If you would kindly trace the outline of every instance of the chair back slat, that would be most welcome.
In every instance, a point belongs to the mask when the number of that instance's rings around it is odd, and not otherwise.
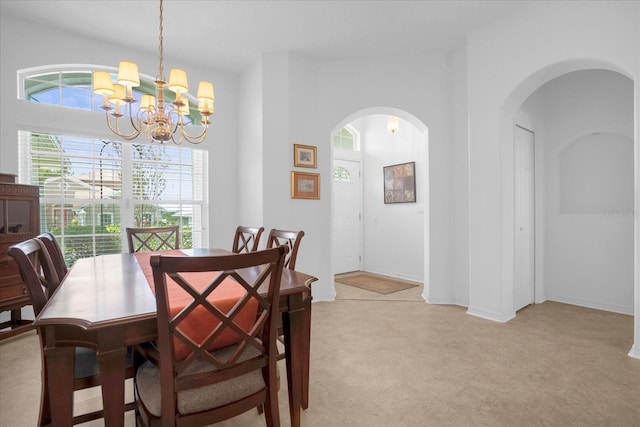
[[[58,278],[62,281],[66,275],[68,271],[61,248],[53,234],[49,232],[45,232],[37,236],[37,237],[44,245],[50,257],[57,274]]]
[[[143,251],[157,251],[164,250],[179,249],[180,243],[179,226],[171,226],[167,227],[141,228],[126,228],[126,232],[129,251],[131,253]]]
[[[26,286],[28,291],[35,315],[38,316],[48,299],[55,291],[60,283],[51,259],[46,249],[41,241],[37,238],[33,238],[10,247],[8,253],[17,263],[22,279]]]
[[[264,227],[258,227],[238,226],[235,233],[232,249],[232,252],[237,253],[255,252],[258,248],[261,236],[264,231]]]
[[[278,246],[287,246],[289,250],[285,264],[285,268],[295,270],[296,261],[299,248],[302,237],[305,235],[304,231],[291,231],[275,229],[271,229],[267,241],[267,248],[270,248]]]

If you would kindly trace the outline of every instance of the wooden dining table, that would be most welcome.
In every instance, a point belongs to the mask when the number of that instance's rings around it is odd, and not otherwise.
[[[50,410],[41,411],[40,425],[71,426],[73,416],[73,390],[75,346],[82,346],[96,349],[101,379],[105,426],[123,426],[125,409],[125,363],[128,346],[157,339],[157,333],[155,296],[134,253],[99,256],[77,260],[63,281],[34,322],[44,340],[44,386],[49,393]],[[290,414],[292,426],[300,426],[300,410],[308,407],[311,310],[311,284],[318,278],[301,272],[284,269],[281,284],[279,308],[283,315]],[[222,249],[184,249],[184,255],[192,256],[231,255],[229,251]]]

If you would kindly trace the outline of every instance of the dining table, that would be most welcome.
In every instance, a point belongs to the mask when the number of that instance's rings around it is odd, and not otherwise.
[[[49,408],[42,410],[39,425],[71,426],[73,417],[73,393],[75,346],[87,347],[96,349],[101,381],[105,426],[123,426],[125,410],[125,366],[128,347],[157,339],[157,321],[155,296],[144,270],[148,266],[141,266],[134,253],[102,255],[77,260],[34,322],[43,340],[44,351],[43,392],[48,394]],[[308,408],[311,316],[311,285],[318,278],[301,272],[284,268],[282,273],[279,306],[283,319],[289,404],[292,427],[300,425],[301,409]],[[185,256],[234,255],[229,250],[215,248],[181,249]],[[48,399],[42,399],[44,405]]]

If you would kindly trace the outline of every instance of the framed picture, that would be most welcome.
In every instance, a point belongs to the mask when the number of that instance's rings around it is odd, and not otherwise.
[[[416,202],[415,164],[415,162],[409,162],[407,163],[398,164],[383,167],[384,181],[384,204],[397,203],[403,203]]]
[[[291,198],[298,199],[320,199],[320,174],[316,173],[312,173],[293,171],[291,173]]]
[[[317,148],[313,146],[294,144],[294,167],[300,167],[317,168]]]

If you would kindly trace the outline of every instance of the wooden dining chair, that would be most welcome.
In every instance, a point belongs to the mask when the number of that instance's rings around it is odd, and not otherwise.
[[[279,246],[286,246],[289,250],[285,264],[285,268],[295,270],[297,255],[300,246],[301,240],[305,233],[302,230],[298,231],[292,231],[276,229],[271,229],[267,241],[267,248]],[[281,347],[286,348],[287,344],[285,343],[284,330],[285,322],[288,322],[288,318],[285,319],[286,315],[280,315],[278,323],[278,340],[281,344]],[[286,350],[279,351],[278,360],[286,359]]]
[[[275,351],[280,284],[287,248],[279,247],[245,254],[188,257],[153,255],[151,260],[157,305],[157,322],[158,326],[157,359],[148,360],[138,367],[135,378],[136,416],[138,425],[189,426],[212,424],[235,416],[264,404],[267,426],[280,426],[278,399],[279,378]],[[186,302],[183,295],[191,295]],[[146,357],[153,353],[143,352]],[[224,299],[219,293],[227,295]]]
[[[258,248],[261,236],[264,231],[264,227],[258,227],[238,226],[235,233],[232,248],[232,252],[237,253],[255,252]]]
[[[53,234],[49,232],[45,232],[37,236],[37,237],[44,245],[52,262],[59,280],[62,281],[66,275],[68,271],[68,269],[65,263],[64,256],[60,247],[56,239]]]
[[[179,249],[180,241],[179,230],[179,226],[170,226],[168,227],[140,228],[126,228],[126,232],[129,251],[131,253],[143,251],[155,251],[173,249]]]
[[[57,275],[55,266],[44,243],[38,238],[33,238],[10,247],[8,253],[15,261],[25,284],[36,316],[40,313],[49,298],[55,291],[61,282]],[[71,343],[70,345],[75,347],[74,391],[100,386],[100,378],[95,348],[79,347]],[[42,383],[39,426],[48,425],[51,421],[51,411],[49,402],[49,387],[47,379],[45,356],[46,333],[44,329],[38,331],[41,345]],[[78,424],[97,419],[103,418],[103,410],[99,410],[74,416],[72,424]],[[125,378],[133,377],[133,368],[129,354],[126,366]],[[125,410],[134,410],[134,403],[130,402],[125,406]]]
[[[291,231],[275,229],[271,229],[268,238],[266,246],[268,248],[279,246],[286,246],[290,249],[285,263],[285,267],[295,271],[296,260],[301,240],[305,234],[304,231]]]

